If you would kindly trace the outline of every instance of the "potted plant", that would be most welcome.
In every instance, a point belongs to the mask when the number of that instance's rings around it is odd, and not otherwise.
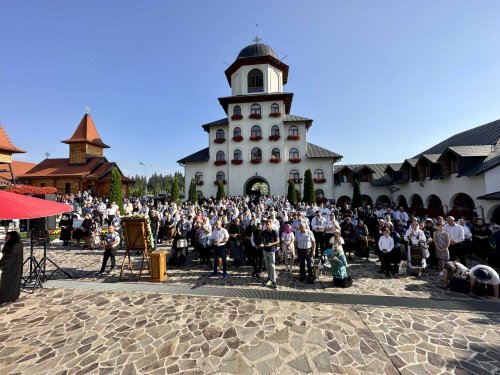
[[[215,140],[214,138],[214,143],[219,144],[221,144],[225,142],[225,138],[216,138]]]
[[[272,112],[268,115],[271,117],[276,117],[274,118],[281,117],[281,112]]]
[[[272,141],[276,141],[280,139],[280,135],[271,135],[270,137],[269,135],[269,140]]]
[[[222,184],[226,185],[224,184],[226,184],[226,180],[215,180],[214,183],[214,185],[218,185],[219,181],[223,183]]]
[[[224,160],[216,160],[215,162],[214,160],[214,165],[218,166],[225,165],[228,163]]]
[[[279,158],[271,158],[270,161],[272,163],[280,163],[281,161],[281,159]]]
[[[231,160],[231,163],[235,165],[239,165],[242,164],[243,160],[239,159],[235,159]]]
[[[249,117],[251,119],[260,119],[263,117],[259,114],[250,114]]]
[[[300,140],[300,136],[298,135],[288,135],[287,140]]]
[[[239,120],[243,119],[243,116],[242,115],[238,115],[236,114],[237,115],[232,115],[231,118],[231,120]]]
[[[254,164],[259,164],[261,163],[261,159],[251,159],[251,163]]]
[[[258,141],[262,139],[262,137],[260,136],[251,136],[250,139],[252,141]]]
[[[291,158],[288,160],[292,163],[299,163],[301,160],[301,158]]]
[[[241,142],[243,139],[244,138],[240,135],[238,136],[234,136],[233,135],[232,140],[236,142]]]
[[[326,181],[326,179],[324,178],[315,178],[313,179],[314,183],[325,183]]]

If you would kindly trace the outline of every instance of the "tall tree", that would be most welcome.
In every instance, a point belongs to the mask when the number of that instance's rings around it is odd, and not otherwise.
[[[191,181],[189,189],[189,195],[188,199],[192,204],[196,204],[198,200],[198,198],[196,190],[196,183],[194,177]]]
[[[172,182],[171,191],[171,198],[172,202],[174,202],[178,203],[180,200],[179,192],[179,188],[177,178],[174,177]]]
[[[360,187],[360,183],[358,179],[355,179],[353,182],[353,194],[351,206],[354,208],[357,208],[362,206],[362,197]]]
[[[123,203],[122,186],[121,175],[117,167],[115,166],[112,171],[109,194],[109,202],[115,202],[119,207],[121,212],[123,212]]]
[[[224,185],[222,181],[218,181],[217,184],[218,187],[217,190],[216,198],[219,200],[224,198],[226,197],[224,189]]]
[[[310,169],[305,170],[304,180],[304,184],[303,201],[310,204],[315,203],[315,199],[314,184],[312,176],[312,173]]]
[[[288,182],[288,200],[291,204],[295,206],[297,203],[297,194],[294,181],[290,179]]]

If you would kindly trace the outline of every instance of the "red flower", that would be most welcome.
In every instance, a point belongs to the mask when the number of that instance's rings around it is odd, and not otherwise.
[[[228,163],[224,160],[216,160],[215,162],[214,160],[214,165],[218,166],[222,165],[226,165]]]
[[[251,163],[254,164],[260,164],[262,160],[260,159],[251,159]]]
[[[43,186],[21,185],[14,185],[16,186],[11,186],[7,188],[7,191],[14,193],[25,195],[38,195],[53,194],[57,192],[57,188],[49,186],[41,187]]]
[[[263,117],[259,114],[250,114],[249,118],[252,119],[260,119]]]
[[[314,183],[325,183],[326,181],[326,179],[324,178],[315,178],[313,179]]]
[[[252,141],[258,141],[262,139],[262,137],[260,136],[251,136],[250,139]]]
[[[288,135],[287,140],[300,140],[300,136],[298,135]]]
[[[232,137],[232,140],[236,142],[240,142],[244,139],[243,138],[242,136],[236,136]]]
[[[204,183],[204,181],[200,180],[196,182],[197,187],[198,186],[202,186]]]
[[[231,118],[231,120],[239,120],[243,119],[243,116],[241,115],[232,115]]]
[[[281,116],[281,112],[273,112],[268,115],[271,117],[279,117]]]
[[[214,138],[214,143],[220,144],[225,142],[225,138],[216,138],[215,140]]]
[[[271,135],[270,137],[269,135],[269,140],[272,141],[276,141],[280,139],[280,135]]]
[[[271,158],[270,161],[272,163],[280,163],[281,161],[281,159],[279,158]]]
[[[291,158],[288,160],[292,163],[299,163],[301,160],[301,158]]]
[[[243,160],[237,160],[233,159],[232,161],[231,159],[231,163],[235,165],[239,165],[242,164]]]

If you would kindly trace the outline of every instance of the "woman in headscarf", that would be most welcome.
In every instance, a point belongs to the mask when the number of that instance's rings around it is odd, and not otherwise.
[[[295,258],[295,245],[294,247],[295,236],[289,223],[285,223],[283,229],[281,237],[282,250],[283,256],[285,260],[285,271],[291,272],[292,270],[293,261]]]
[[[77,245],[79,246],[81,241],[83,237],[83,227],[82,229],[83,220],[79,214],[75,213],[72,217],[72,223],[73,233],[72,235],[73,239],[77,241]]]
[[[327,258],[330,263],[332,272],[333,280],[333,285],[341,287],[348,287],[352,285],[352,279],[348,278],[347,271],[347,261],[343,249],[344,240],[340,235],[340,231],[336,229],[334,232],[334,236],[331,238],[330,243],[332,245],[332,249],[328,249],[322,254],[327,257]]]
[[[426,242],[426,238],[424,232],[419,228],[418,223],[414,218],[411,223],[410,227],[405,234],[404,238],[408,243],[408,254],[409,266],[416,277],[419,278],[421,277],[421,272],[423,267],[424,253],[424,246]]]
[[[0,304],[7,302],[13,302],[19,298],[21,287],[23,260],[23,246],[18,232],[12,231],[6,233],[5,238],[6,242],[2,250],[3,257],[0,260],[0,270],[2,271],[0,275]]]
[[[71,219],[65,214],[64,213],[59,223],[59,226],[61,230],[60,236],[60,240],[64,241],[63,242],[63,246],[68,246],[71,239],[72,227],[72,219]]]

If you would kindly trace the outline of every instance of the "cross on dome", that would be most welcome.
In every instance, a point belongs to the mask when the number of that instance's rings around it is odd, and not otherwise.
[[[257,36],[252,40],[255,44],[258,44],[263,40]]]

